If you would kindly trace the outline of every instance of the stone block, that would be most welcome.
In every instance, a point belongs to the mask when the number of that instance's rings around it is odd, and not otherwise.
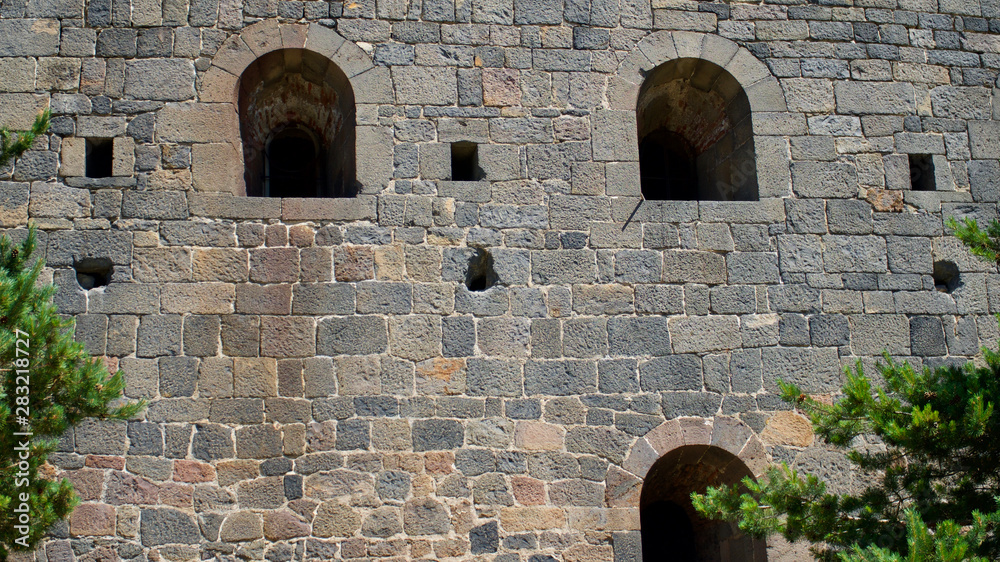
[[[405,67],[393,67],[391,70],[397,104],[448,105],[456,104],[458,100],[457,91],[457,77],[455,68],[441,67],[409,66]]]
[[[140,534],[142,545],[148,547],[169,544],[197,544],[201,538],[201,534],[193,516],[176,509],[166,508],[142,509],[140,520]]]
[[[764,388],[772,392],[778,389],[777,380],[795,384],[807,392],[833,392],[840,388],[842,375],[836,348],[766,348],[762,350]]]
[[[436,419],[414,420],[412,427],[413,446],[415,451],[457,450],[461,448],[464,440],[464,431],[460,423],[454,420]]]
[[[233,371],[234,383],[234,397],[268,397],[277,395],[277,365],[274,358],[236,357],[234,361]]]
[[[28,212],[34,217],[56,217],[63,218],[90,217],[90,195],[89,190],[64,187],[55,184],[37,183],[31,189],[28,205]]]
[[[54,55],[58,53],[60,34],[59,19],[6,19],[0,23],[0,56],[5,57],[40,56]],[[22,130],[27,127],[14,127]]]
[[[170,283],[163,286],[161,290],[161,308],[163,312],[169,313],[218,314],[231,314],[234,310],[235,290],[233,285],[222,283]]]
[[[232,105],[225,103],[208,104],[204,103],[168,103],[157,114],[157,136],[159,140],[169,142],[198,143],[231,142],[239,138],[238,127],[238,117]]]
[[[823,237],[825,247],[823,256],[826,272],[867,272],[880,273],[887,271],[887,259],[885,239],[880,237],[870,236],[851,236],[829,235]]]
[[[525,394],[529,396],[536,395],[547,395],[564,396],[594,392],[597,386],[597,371],[594,363],[580,360],[560,360],[558,361],[530,361],[525,364],[524,371],[524,378]]]
[[[596,271],[595,252],[587,250],[561,250],[557,251],[534,251],[531,256],[532,266],[532,279],[534,283],[549,284],[593,283],[596,279]]]
[[[727,272],[725,258],[719,254],[707,252],[688,250],[674,250],[664,252],[663,263],[663,283],[691,283],[720,284],[726,282]]]
[[[592,128],[593,156],[596,161],[638,161],[638,151],[636,125],[633,112],[625,111],[597,111],[591,117]]]
[[[872,82],[847,81],[835,83],[835,91],[838,113],[853,115],[887,114],[902,115],[912,114],[916,108],[914,88],[912,84],[899,82]]]
[[[360,355],[372,354],[385,352],[388,346],[388,332],[385,319],[374,316],[353,316],[355,317],[329,318],[320,321],[317,336],[317,352],[323,355],[337,355],[341,354]]]
[[[850,315],[851,333],[851,346],[855,355],[880,356],[884,351],[888,351],[891,355],[908,355],[910,351],[910,343],[911,339],[909,323],[904,315],[884,314]]]
[[[184,101],[194,98],[195,69],[192,61],[181,59],[154,59],[127,60],[125,70],[125,95],[134,99],[172,101]]]
[[[191,155],[192,159],[192,183],[196,190],[206,192],[223,192],[239,194],[243,187],[243,169],[240,153],[234,145],[227,143],[193,144]]]

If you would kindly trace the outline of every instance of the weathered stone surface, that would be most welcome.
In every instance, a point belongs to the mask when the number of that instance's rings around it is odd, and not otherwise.
[[[997,274],[946,235],[945,217],[993,220],[1000,195],[997,0],[732,3],[671,0],[361,0],[350,2],[171,0],[11,0],[0,5],[0,125],[23,131],[46,106],[52,110],[50,130],[0,173],[0,224],[17,241],[33,221],[58,312],[75,319],[74,337],[111,369],[125,371],[127,397],[148,399],[147,411],[132,422],[85,421],[60,440],[52,471],[73,481],[83,504],[46,544],[42,559],[359,559],[636,560],[641,558],[640,490],[656,490],[654,462],[685,444],[726,449],[756,475],[779,456],[831,479],[832,488],[856,485],[848,467],[814,446],[809,422],[775,400],[779,378],[821,396],[837,394],[845,363],[876,361],[883,351],[931,366],[975,357],[993,335],[986,315],[1000,311]],[[692,145],[690,193],[657,193],[649,149],[662,132]],[[318,154],[318,183],[281,180],[282,146],[292,136],[296,163]],[[272,196],[259,197],[265,174]],[[316,186],[338,196],[313,197]]]
[[[807,447],[813,443],[813,431],[812,426],[808,419],[798,414],[791,412],[779,412],[769,418],[760,438],[770,445],[786,445],[800,447]]]
[[[154,546],[174,543],[191,544],[197,543],[200,538],[199,528],[193,517],[181,511],[174,509],[159,508],[161,509],[142,509],[140,522],[140,533],[142,544],[146,546]]]
[[[171,101],[184,101],[194,97],[194,86],[195,70],[192,62],[181,59],[145,59],[139,60],[127,61],[125,75],[125,94],[135,99],[141,99]]]

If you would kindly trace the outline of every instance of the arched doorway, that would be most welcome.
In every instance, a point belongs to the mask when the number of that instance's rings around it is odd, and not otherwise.
[[[672,450],[657,460],[649,470],[644,481],[640,498],[640,517],[643,560],[651,562],[669,561],[686,562],[766,562],[766,546],[764,540],[755,540],[739,531],[736,526],[725,522],[708,520],[699,516],[691,505],[690,496],[691,492],[703,492],[708,485],[726,485],[736,483],[752,473],[738,457],[721,448],[709,445],[683,445]]]
[[[278,197],[343,197],[356,195],[355,174],[355,96],[349,79],[337,65],[322,55],[305,49],[279,49],[263,55],[246,68],[239,82],[239,113],[245,168],[247,195]]]
[[[698,200],[749,201],[758,199],[758,190],[751,109],[747,94],[735,77],[722,67],[712,62],[697,58],[678,58],[664,63],[649,72],[639,91],[636,110],[640,168],[641,191],[646,200]]]

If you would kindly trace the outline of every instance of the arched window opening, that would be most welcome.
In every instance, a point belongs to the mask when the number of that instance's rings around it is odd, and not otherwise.
[[[739,531],[738,527],[727,522],[704,519],[693,508],[690,498],[691,492],[703,492],[708,486],[728,485],[736,483],[752,474],[738,457],[718,447],[706,445],[688,445],[677,448],[660,458],[650,469],[643,484],[640,500],[640,523],[642,531],[642,551],[644,560],[681,560],[693,562],[766,562],[766,543],[761,540],[755,540]]]
[[[662,64],[648,74],[639,92],[637,111],[641,187],[644,198],[651,200],[698,200],[745,201],[758,199],[758,193],[751,113],[749,99],[738,81],[722,67],[703,59],[681,58]]]
[[[240,79],[239,105],[247,195],[277,197],[348,197],[356,195],[355,168],[355,104],[353,91],[346,75],[326,57],[304,49],[284,49],[271,52],[259,58],[246,69]]]

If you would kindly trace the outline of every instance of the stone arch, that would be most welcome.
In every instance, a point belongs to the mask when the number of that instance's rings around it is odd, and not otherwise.
[[[766,550],[763,541],[751,541],[741,536],[727,523],[716,524],[693,520],[693,509],[681,507],[677,499],[704,485],[737,483],[745,476],[759,477],[770,462],[765,447],[752,429],[738,419],[725,416],[710,418],[687,417],[670,420],[653,429],[635,442],[621,467],[610,469],[606,481],[610,507],[638,508],[640,527],[663,517],[672,517],[691,526],[691,533],[703,542],[716,539],[716,547],[722,552],[740,552],[744,557],[716,558],[706,553],[705,544],[701,544],[698,559],[766,561]],[[634,559],[639,560],[639,551],[650,546],[640,532],[630,539]],[[685,510],[671,514],[670,510]]]
[[[337,70],[331,74],[345,80],[353,96],[354,112],[349,118],[356,121],[354,156],[356,170],[357,194],[375,194],[387,187],[392,175],[392,140],[390,128],[362,118],[367,107],[373,115],[375,105],[395,103],[388,68],[374,66],[369,54],[331,29],[318,24],[304,24],[280,23],[274,20],[265,20],[253,24],[230,36],[222,45],[198,83],[198,100],[204,104],[210,104],[231,115],[238,123],[241,77],[260,59],[278,51],[305,53],[310,60],[324,61]],[[206,191],[222,191],[240,195],[247,195],[247,185],[243,179],[244,159],[242,140],[236,127],[231,127],[224,148],[203,147],[201,152],[212,151],[211,169],[226,171],[212,174],[221,185],[212,190],[210,181],[202,181]],[[198,185],[197,146],[193,170],[196,190]],[[207,160],[204,172],[211,175]]]
[[[640,197],[641,189],[637,163],[639,159],[639,135],[636,114],[643,85],[653,72],[667,63],[689,59],[700,61],[724,71],[745,94],[751,116],[757,117],[765,113],[786,113],[787,108],[781,86],[766,65],[737,43],[712,34],[663,30],[653,33],[642,39],[620,65],[608,88],[608,109],[596,112],[592,118],[595,160],[627,163],[626,169],[616,174],[617,185],[615,195]],[[780,136],[761,134],[751,129],[759,198],[785,197],[791,194],[788,143]]]

